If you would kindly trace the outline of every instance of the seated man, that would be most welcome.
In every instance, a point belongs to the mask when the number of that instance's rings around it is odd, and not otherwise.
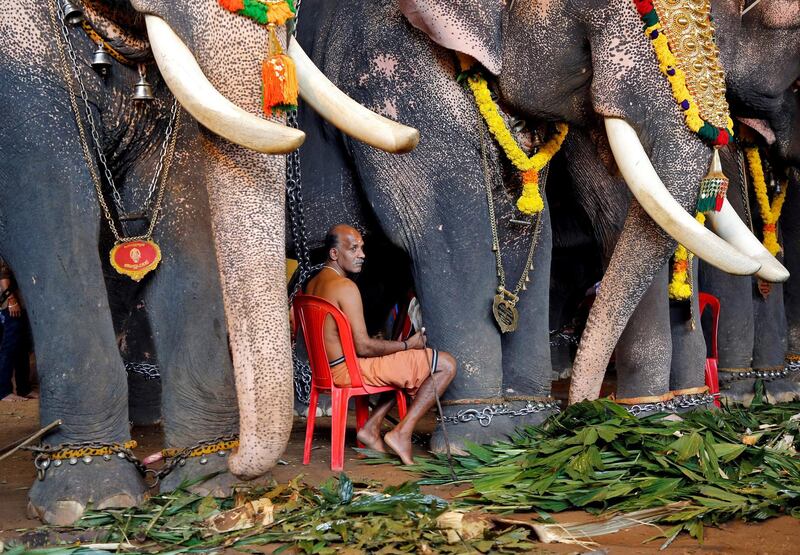
[[[349,320],[364,383],[375,386],[393,386],[404,389],[414,399],[404,419],[392,430],[385,435],[385,442],[402,460],[404,464],[413,464],[411,437],[417,423],[436,401],[436,395],[442,395],[455,376],[457,363],[450,354],[427,348],[424,328],[406,341],[391,341],[371,338],[367,332],[359,289],[347,275],[360,273],[365,258],[361,233],[348,225],[337,225],[327,233],[325,246],[329,256],[324,267],[307,285],[305,293],[324,298],[342,310]],[[331,318],[327,318],[324,330],[326,351],[329,356],[334,384],[341,386],[350,386],[350,378],[344,359],[337,326]],[[379,451],[386,451],[380,435],[380,424],[396,400],[393,394],[377,406],[357,436],[364,445]]]

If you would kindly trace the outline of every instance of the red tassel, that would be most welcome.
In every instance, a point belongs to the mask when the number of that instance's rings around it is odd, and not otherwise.
[[[272,55],[262,62],[263,106],[265,114],[271,116],[273,110],[285,111],[296,108],[298,91],[295,66],[290,57],[284,54]]]
[[[297,108],[298,88],[295,65],[289,56],[283,53],[281,46],[273,27],[270,25],[270,56],[262,62],[262,87],[263,108],[266,115],[271,117],[273,110],[286,111]]]

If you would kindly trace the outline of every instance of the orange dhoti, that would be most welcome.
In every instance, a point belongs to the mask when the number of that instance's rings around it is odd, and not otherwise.
[[[357,358],[361,371],[362,379],[366,384],[379,387],[390,386],[405,390],[411,397],[415,396],[420,386],[431,373],[436,371],[438,359],[438,350],[428,348],[424,350],[414,350],[402,351],[388,355],[377,357]],[[346,387],[351,385],[350,376],[345,362],[340,358],[330,362],[333,381],[338,387]]]

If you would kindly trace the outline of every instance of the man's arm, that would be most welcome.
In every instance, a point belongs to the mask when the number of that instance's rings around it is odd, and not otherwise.
[[[337,301],[340,307],[347,317],[351,326],[357,356],[366,357],[373,357],[391,354],[408,349],[416,349],[423,348],[424,343],[421,334],[417,333],[406,341],[392,341],[372,338],[368,335],[364,318],[363,306],[360,293],[354,282],[348,280],[341,283],[337,290]]]
[[[19,302],[13,292],[7,298],[8,302],[7,306],[9,310],[9,314],[13,317],[18,317],[21,313],[21,309],[19,306]],[[0,278],[0,291],[4,291],[8,289],[12,286],[12,280],[8,278]]]

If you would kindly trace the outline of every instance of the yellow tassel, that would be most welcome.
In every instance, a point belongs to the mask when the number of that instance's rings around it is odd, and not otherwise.
[[[282,2],[278,3],[270,3],[267,14],[269,24],[274,25],[279,25],[281,26],[285,24],[287,20],[293,18],[294,14],[286,2]]]

